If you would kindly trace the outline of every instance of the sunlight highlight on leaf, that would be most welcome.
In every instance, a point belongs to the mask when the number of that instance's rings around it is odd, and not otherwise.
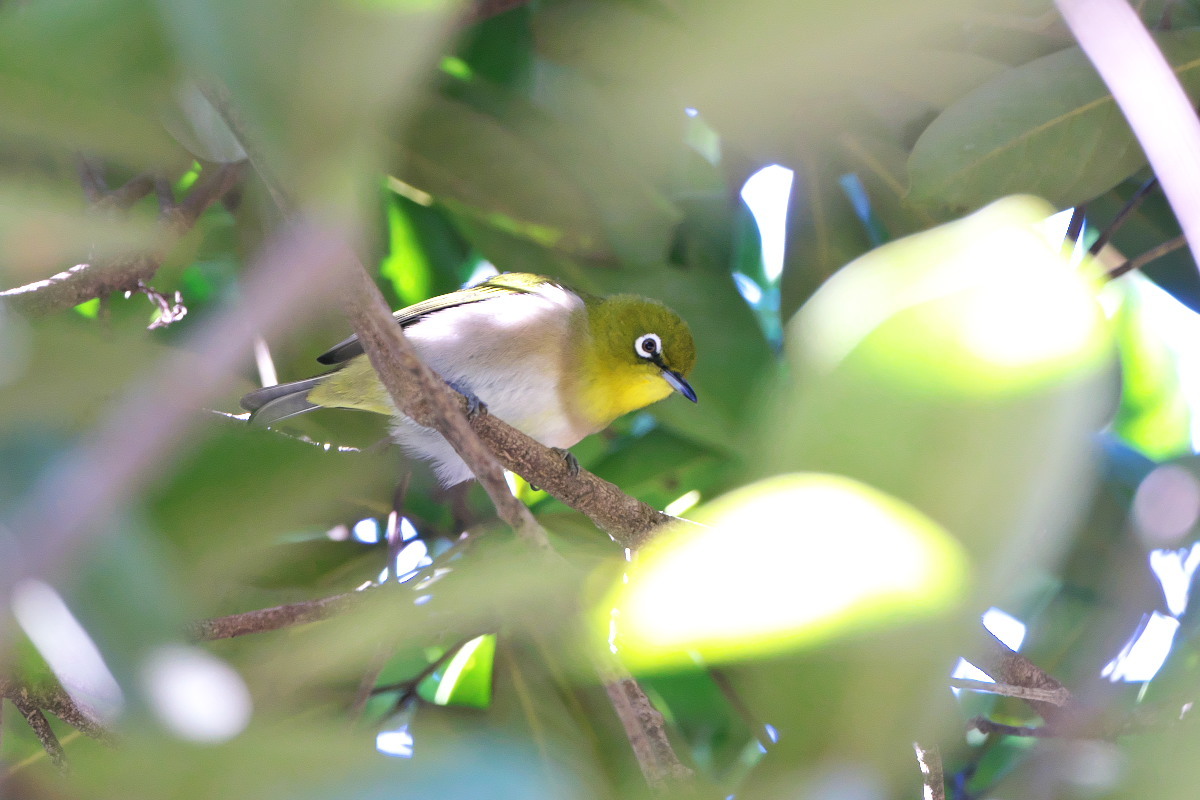
[[[643,667],[687,663],[692,650],[711,660],[743,658],[826,641],[859,630],[903,623],[949,611],[963,594],[968,562],[957,543],[940,527],[906,504],[850,479],[822,474],[791,474],[771,478],[732,492],[703,509],[696,518],[708,526],[679,525],[641,552],[630,569],[628,585],[619,584],[602,608],[603,628],[608,635],[611,608],[618,609],[615,642],[622,656]]]
[[[446,666],[437,685],[432,701],[439,705],[462,705],[484,709],[490,704],[492,695],[492,676],[496,645],[496,637],[490,633],[473,639],[462,646]]]
[[[881,247],[857,259],[828,281],[796,318],[789,338],[831,368],[859,349],[895,378],[920,386],[951,386],[970,395],[1025,390],[1080,370],[1093,369],[1110,355],[1102,314],[1085,280],[1040,230],[1043,220],[1055,210],[1037,197],[1007,197],[962,220]]]

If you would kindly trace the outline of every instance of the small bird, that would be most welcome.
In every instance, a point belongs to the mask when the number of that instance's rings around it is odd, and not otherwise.
[[[423,360],[476,408],[486,405],[487,411],[548,446],[564,450],[627,413],[662,399],[676,391],[696,403],[696,394],[685,378],[695,364],[695,346],[687,323],[659,301],[626,294],[602,298],[574,291],[546,276],[507,272],[465,289],[428,299],[393,313]],[[401,415],[380,382],[356,336],[351,336],[317,358],[320,363],[337,366],[333,371],[309,379],[263,388],[243,396],[241,406],[252,412],[250,422],[267,426],[319,407],[353,408],[392,416],[392,437],[412,456],[430,461],[441,483],[448,487],[472,478],[472,472],[440,434]]]

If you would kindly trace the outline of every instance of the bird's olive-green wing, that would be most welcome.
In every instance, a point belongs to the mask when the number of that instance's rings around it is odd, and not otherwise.
[[[471,287],[425,300],[394,312],[393,316],[401,327],[411,325],[427,315],[450,308],[509,295],[536,292],[539,287],[556,282],[545,276],[523,273],[504,273]],[[352,335],[318,357],[318,363],[330,365],[342,363],[363,353],[363,348],[356,335]]]

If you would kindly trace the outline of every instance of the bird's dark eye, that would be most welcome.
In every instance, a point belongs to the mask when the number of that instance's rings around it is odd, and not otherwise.
[[[651,333],[647,333],[638,337],[635,342],[635,351],[639,357],[648,359],[652,359],[661,352],[661,341],[658,335]]]

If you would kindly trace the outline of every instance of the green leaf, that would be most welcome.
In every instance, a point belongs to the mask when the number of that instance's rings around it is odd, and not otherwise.
[[[895,140],[879,137],[847,135],[841,138],[841,155],[862,183],[870,199],[872,212],[884,226],[889,240],[909,235],[929,228],[945,220],[925,209],[911,205],[905,201],[908,190],[908,152]]]
[[[404,182],[426,191],[457,213],[575,257],[643,264],[664,259],[681,215],[674,205],[639,173],[612,160],[603,140],[581,125],[560,122],[529,103],[477,80],[449,86],[458,99],[433,95],[403,143],[398,175]]]
[[[287,583],[284,574],[297,578],[295,566],[288,568],[288,548],[276,549],[281,536],[300,530],[318,534],[337,524],[351,525],[360,518],[389,510],[396,475],[395,452],[382,454],[331,452],[322,447],[235,421],[215,419],[200,430],[208,436],[201,445],[181,460],[149,495],[152,522],[188,564],[199,585],[219,596],[224,586],[258,575],[272,575],[278,583]],[[348,557],[352,547],[327,544],[330,572],[320,577],[342,589],[352,574],[337,570],[338,553]],[[342,565],[351,572],[357,565],[352,559]]]
[[[1181,455],[1191,451],[1191,413],[1180,381],[1178,359],[1170,348],[1171,343],[1178,347],[1182,342],[1168,343],[1157,334],[1147,316],[1151,312],[1147,292],[1148,284],[1143,280],[1123,282],[1125,290],[1122,304],[1115,319],[1121,363],[1122,388],[1120,404],[1112,424],[1116,433],[1150,458],[1158,460]]]
[[[682,522],[640,551],[638,559],[597,612],[598,625],[607,633],[612,624],[622,658],[644,667],[689,664],[697,651],[709,662],[760,656],[797,647],[815,647],[831,639],[949,611],[961,600],[967,577],[967,558],[952,537],[915,509],[855,481],[830,475],[788,474],[762,481],[724,496],[694,516],[703,528]]]
[[[0,15],[0,104],[5,110],[0,129],[35,139],[49,140],[61,148],[115,157],[129,165],[147,168],[188,161],[184,154],[158,122],[157,111],[166,100],[175,71],[151,4],[135,0],[76,3],[66,0],[6,7]]]
[[[1076,205],[1109,190],[1145,164],[1145,158],[1112,97],[1081,49],[1069,48],[1004,72],[951,106],[928,126],[913,148],[909,165],[912,182],[911,201],[927,209],[970,210],[1010,192],[1042,195],[1058,208]],[[1156,40],[1187,92],[1200,98],[1200,29],[1157,34]]]
[[[495,83],[508,86],[522,86],[530,81],[533,69],[532,34],[529,22],[531,14],[528,5],[523,4],[490,18],[467,30],[459,52],[462,59],[476,74]]]
[[[990,580],[1002,580],[1017,558],[1050,557],[1061,543],[1070,514],[1088,498],[1092,436],[1112,410],[1112,340],[1091,286],[1044,237],[1039,228],[1051,207],[1031,198],[1008,198],[967,218],[879,247],[837,272],[789,322],[785,346],[791,368],[773,401],[765,402],[758,448],[764,456],[757,475],[802,468],[852,476],[913,504],[965,540],[982,559],[1004,558],[1005,569],[995,565]]]
[[[229,0],[175,0],[157,3],[164,28],[185,67],[229,92],[237,116],[256,139],[256,167],[269,175],[295,203],[308,198],[324,207],[359,211],[362,195],[374,182],[383,140],[377,132],[411,101],[414,83],[437,64],[443,27],[452,9],[448,3],[291,2],[276,0],[249,5]]]
[[[487,708],[492,700],[493,670],[496,647],[496,638],[494,634],[486,634],[471,640],[458,649],[454,656],[436,672],[420,683],[418,690],[422,698],[438,705],[453,705],[477,708]]]

